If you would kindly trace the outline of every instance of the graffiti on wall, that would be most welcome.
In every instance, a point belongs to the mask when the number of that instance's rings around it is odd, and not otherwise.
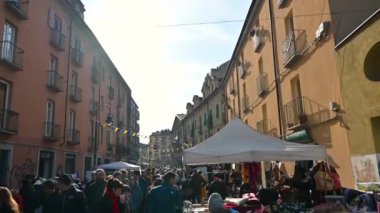
[[[14,165],[11,170],[10,175],[10,180],[9,184],[11,188],[20,188],[21,186],[22,181],[25,176],[35,176],[37,167],[35,163],[33,163],[31,159],[26,159],[26,160],[23,164],[19,165]]]
[[[357,183],[364,183],[379,182],[379,172],[378,167],[377,156],[375,155],[366,155],[364,156],[356,156],[352,157],[352,161],[353,165],[355,178]]]

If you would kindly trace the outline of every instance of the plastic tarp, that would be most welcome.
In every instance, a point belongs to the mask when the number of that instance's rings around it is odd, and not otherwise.
[[[274,137],[260,133],[247,125],[237,118],[235,118],[222,129],[213,136],[201,143],[183,151],[183,163],[187,165],[215,164],[224,163],[248,162],[257,161],[286,161],[309,160],[318,160],[327,159],[327,155],[325,147],[320,145],[302,144],[286,142]]]
[[[99,168],[107,170],[111,170],[128,169],[140,169],[140,166],[132,164],[127,163],[122,161],[117,161],[112,163],[100,165],[97,167]]]

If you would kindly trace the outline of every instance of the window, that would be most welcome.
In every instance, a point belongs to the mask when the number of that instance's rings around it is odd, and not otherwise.
[[[9,92],[9,84],[7,82],[3,81],[0,80],[0,110],[3,110],[8,108]],[[1,120],[3,120],[2,118]]]
[[[68,174],[72,174],[76,173],[75,169],[76,155],[74,154],[66,154],[65,157],[65,173]]]
[[[287,16],[286,15],[285,22],[285,29],[286,37],[290,32],[294,31],[294,29],[293,14],[291,10]]]
[[[259,74],[262,74],[264,71],[263,66],[263,62],[262,58],[260,58],[258,63],[259,69]]]
[[[53,55],[51,55],[50,60],[48,79],[48,85],[56,85],[57,83],[58,78],[57,74],[58,64],[58,58]]]
[[[71,80],[71,86],[77,86],[78,84],[78,74],[74,71],[72,71]]]
[[[375,117],[371,118],[371,122],[373,138],[375,146],[376,151],[379,152],[380,148],[380,116]]]
[[[11,24],[7,22],[6,22],[4,26],[3,34],[3,38],[1,54],[1,59],[6,60],[10,62],[13,62],[15,58],[14,58],[16,54],[15,44],[16,42],[16,27]]]
[[[86,156],[85,155],[84,164],[84,173],[83,173],[86,178],[87,181],[91,181],[92,180],[88,180],[87,176],[87,172],[91,172],[92,170],[92,157]]]
[[[216,118],[219,118],[219,104],[216,104]]]
[[[53,29],[54,29],[59,32],[62,32],[64,28],[62,20],[56,15],[54,10],[53,9],[49,9],[49,14],[47,15],[49,15],[48,19],[49,17],[48,23],[50,28]]]
[[[365,58],[364,65],[364,71],[366,78],[372,81],[380,81],[380,62],[379,58],[380,52],[380,42],[378,42],[370,49]]]
[[[95,136],[95,122],[92,120],[90,120],[90,134],[89,134],[91,139],[91,143],[94,141],[92,140]]]
[[[58,67],[58,61],[57,57],[56,57],[53,55],[51,55],[50,59],[50,63],[49,70],[52,71],[57,71]]]
[[[76,126],[76,112],[74,110],[70,110],[70,117],[69,122],[70,130],[75,130]],[[74,137],[74,134],[73,135]]]
[[[52,136],[53,131],[54,119],[55,103],[53,101],[49,100],[47,101],[46,112],[46,121],[45,136]]]

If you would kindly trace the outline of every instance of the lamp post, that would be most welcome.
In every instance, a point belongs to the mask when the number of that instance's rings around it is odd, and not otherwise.
[[[99,121],[99,111],[100,107],[102,107],[105,105],[99,105],[98,110],[97,108],[98,112],[96,118],[95,136],[95,138],[93,144],[93,169],[95,170],[97,166],[97,159],[98,143],[99,127],[101,124]],[[113,117],[111,113],[111,107],[109,106],[105,106],[108,110],[108,112],[106,120],[107,125],[109,126],[113,124]]]

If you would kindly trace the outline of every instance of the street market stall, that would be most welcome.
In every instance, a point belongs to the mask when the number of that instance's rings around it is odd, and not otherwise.
[[[128,163],[122,161],[118,161],[116,162],[100,165],[97,167],[106,170],[112,170],[129,169],[140,169],[140,166]]]
[[[268,135],[262,134],[247,125],[237,118],[235,118],[229,122],[226,126],[213,136],[201,143],[183,151],[183,163],[186,165],[195,165],[218,164],[244,162],[279,161],[291,161],[314,160],[322,160],[327,159],[328,156],[324,146],[307,144],[308,145],[283,141],[277,138]]]

